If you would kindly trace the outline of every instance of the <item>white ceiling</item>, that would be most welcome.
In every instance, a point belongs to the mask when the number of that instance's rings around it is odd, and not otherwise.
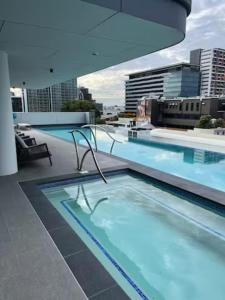
[[[26,87],[40,88],[76,77],[147,54],[174,44],[183,39],[184,34],[173,28],[139,18],[110,9],[77,0],[0,0],[0,50],[8,52],[11,86],[22,87],[22,82],[26,82]],[[54,69],[54,73],[50,73],[50,68]],[[94,52],[100,54],[93,56]]]

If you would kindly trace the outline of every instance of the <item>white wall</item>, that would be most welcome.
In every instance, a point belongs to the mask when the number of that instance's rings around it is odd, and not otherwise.
[[[71,124],[84,124],[89,122],[89,113],[85,112],[31,112],[23,113],[17,112],[19,113],[15,113],[16,117],[17,118],[13,120],[15,124],[20,123],[28,123],[32,125],[50,125]]]
[[[195,128],[192,130],[188,130],[189,133],[198,134],[214,134],[215,127],[214,129],[205,129],[199,128]]]

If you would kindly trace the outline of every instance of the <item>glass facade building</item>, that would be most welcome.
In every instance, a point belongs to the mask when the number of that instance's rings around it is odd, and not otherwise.
[[[198,96],[200,91],[200,73],[198,69],[197,69],[184,68],[179,71],[174,71],[167,74],[164,78],[164,97],[168,98],[169,97],[187,97]]]
[[[53,85],[53,86],[42,89],[27,89],[25,98],[27,103],[28,111],[31,112],[60,112],[63,104],[69,100],[77,100],[77,83],[76,78],[62,83]]]
[[[177,97],[191,97],[200,95],[200,66],[186,63],[182,63],[180,64],[172,65],[155,69],[148,70],[131,74],[129,76],[129,80],[125,82],[126,88],[126,94],[125,92],[126,102],[125,109],[129,112],[136,112],[136,109],[138,100],[144,97],[154,96],[170,98]]]

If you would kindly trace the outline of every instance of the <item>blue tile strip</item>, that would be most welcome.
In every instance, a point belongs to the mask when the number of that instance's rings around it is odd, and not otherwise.
[[[141,299],[146,300],[151,300],[151,298],[147,297],[141,290],[133,281],[129,276],[120,266],[105,249],[101,244],[93,235],[82,223],[77,217],[74,213],[67,205],[68,200],[64,200],[60,202],[62,205],[73,218],[78,224],[86,233],[97,246],[101,251],[110,261],[114,266],[127,281],[136,292],[137,292]]]
[[[81,182],[84,183],[96,180],[99,180],[99,174],[86,174],[86,176],[80,174],[76,174],[77,176],[73,178],[65,179],[60,180],[51,182],[43,183],[38,184],[38,187],[41,189],[45,190],[56,187],[72,184],[76,184]],[[111,171],[107,172],[105,176],[108,177],[115,176],[128,173],[127,170],[125,170],[121,169],[123,170]]]
[[[85,178],[85,176],[80,176],[76,178],[68,179],[64,179],[60,181],[56,181],[47,183],[42,183],[38,185],[39,187],[40,188],[45,190],[48,189],[61,186],[72,184],[76,184],[80,182],[84,183],[88,181],[97,180],[99,179],[99,176],[97,175],[91,175]]]

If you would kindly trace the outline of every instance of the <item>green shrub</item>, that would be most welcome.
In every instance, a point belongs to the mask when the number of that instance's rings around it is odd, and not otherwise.
[[[216,119],[216,120],[214,124],[215,129],[216,128],[220,127],[221,128],[225,128],[225,120],[223,118],[220,118]]]
[[[95,111],[96,123],[98,122],[98,124],[104,124],[105,122],[100,119],[101,114],[99,110],[96,107],[95,103],[92,102],[87,100],[70,100],[72,101],[68,101],[64,102],[61,111],[64,112],[89,112],[93,110]]]
[[[72,100],[64,102],[61,111],[64,112],[89,112],[91,110],[96,110],[97,113],[98,109],[97,111],[96,106],[94,103],[87,100]]]
[[[211,123],[212,118],[211,115],[204,115],[202,116],[201,116],[199,121],[198,122],[196,127],[206,129],[213,128],[212,121]]]

